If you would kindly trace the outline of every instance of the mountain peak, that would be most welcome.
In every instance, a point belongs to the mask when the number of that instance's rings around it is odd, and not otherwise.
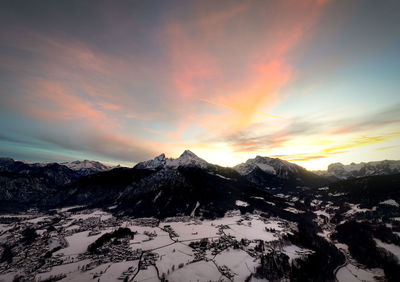
[[[191,151],[189,150],[185,150],[180,156],[179,158],[185,157],[198,158],[198,156]]]
[[[72,170],[76,171],[82,175],[86,175],[110,170],[113,167],[105,165],[97,161],[83,160],[84,161],[77,160],[76,161],[59,163],[65,166]]]
[[[163,153],[158,156],[154,158],[156,159],[153,160],[157,160],[161,161],[165,159],[165,154]]]
[[[212,165],[200,158],[190,150],[185,150],[177,159],[171,158],[166,158],[164,153],[162,154],[154,158],[154,159],[138,163],[134,168],[143,169],[154,169],[167,168],[190,167],[195,167],[206,168]]]
[[[323,171],[318,174],[328,176],[333,176],[340,179],[347,179],[356,178],[373,175],[386,175],[395,174],[400,172],[400,161],[390,160],[384,160],[382,161],[378,161],[355,163],[353,162],[347,165],[340,163],[333,163],[329,165],[327,171]]]
[[[246,175],[250,173],[256,169],[260,169],[266,173],[273,175],[276,175],[282,177],[287,177],[288,173],[290,173],[298,170],[299,166],[296,165],[278,158],[263,157],[259,155],[252,159],[248,159],[245,163],[241,163],[233,168],[242,175]]]

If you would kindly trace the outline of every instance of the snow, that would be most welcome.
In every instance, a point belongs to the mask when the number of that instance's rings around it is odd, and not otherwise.
[[[99,210],[97,210],[90,213],[83,213],[75,214],[70,217],[72,219],[81,220],[85,220],[89,218],[98,217],[102,220],[106,220],[110,218],[112,218],[112,214]]]
[[[134,236],[134,239],[130,241],[130,247],[135,250],[135,249],[152,250],[172,243],[175,242],[171,240],[167,232],[157,228],[138,226],[129,226],[129,228],[133,231],[135,231],[139,233]],[[157,237],[156,237],[152,240],[147,240],[150,238],[146,235],[144,235],[144,231],[151,232],[155,232],[157,233]]]
[[[144,270],[140,270],[140,271],[136,277],[135,277],[134,281],[138,281],[139,282],[143,281],[150,282],[158,282],[160,281],[158,278],[156,270],[154,266],[149,266],[148,268]]]
[[[8,224],[0,224],[0,233],[1,233],[8,230],[12,228],[12,225]]]
[[[400,206],[396,201],[392,199],[388,199],[388,200],[383,201],[378,204],[385,205],[389,205],[393,206],[398,207]]]
[[[0,218],[28,218],[29,216],[29,214],[2,214],[4,215],[0,215]]]
[[[35,218],[25,221],[31,223],[36,224],[40,222],[44,221],[49,218],[46,216],[43,216]]]
[[[348,251],[348,246],[347,244],[339,243],[335,243],[335,246],[339,249],[343,250]]]
[[[322,237],[328,240],[329,242],[330,240],[330,236],[329,238],[330,232],[331,231],[326,230],[322,230],[322,232],[318,232],[317,235]]]
[[[228,180],[232,180],[232,179],[219,174],[214,174],[217,176],[224,179]]]
[[[153,200],[153,202],[154,204],[161,195],[162,193],[162,190],[160,190],[158,194],[157,194]]]
[[[261,279],[263,278],[259,279],[261,278],[256,278],[253,276],[249,282],[268,282],[268,280],[266,279]]]
[[[347,215],[352,215],[358,213],[371,211],[371,210],[366,208],[362,209],[359,206],[361,205],[357,204],[358,205],[353,204],[349,204],[349,205],[351,209],[344,214]]]
[[[292,207],[288,207],[283,210],[296,214],[305,213],[304,211],[299,210]]]
[[[9,273],[4,273],[0,274],[0,281],[3,282],[14,281],[14,277],[19,273],[17,272],[7,272]]]
[[[392,244],[389,244],[385,243],[378,239],[374,239],[378,247],[384,248],[385,249],[397,257],[397,258],[400,262],[400,247],[396,245]]]
[[[301,248],[295,245],[287,245],[289,246],[285,246],[282,250],[285,254],[289,256],[289,261],[290,263],[294,260],[310,254],[313,252],[310,250]]]
[[[230,229],[225,229],[224,232],[237,238],[237,240],[241,240],[242,238],[246,238],[250,240],[256,240],[273,241],[278,239],[274,233],[265,230],[266,224],[262,221],[258,219],[252,219],[250,227],[247,223],[249,221],[245,221],[240,225],[229,225]]]
[[[256,165],[262,170],[268,173],[273,174],[274,174],[275,176],[276,172],[273,166],[266,164],[260,163]]]
[[[176,238],[180,241],[189,240],[198,240],[204,238],[217,237],[218,228],[215,226],[219,224],[217,224],[214,226],[211,225],[212,221],[202,221],[201,224],[194,224],[194,222],[186,222],[188,223],[180,222],[171,222],[160,224],[163,226],[170,225],[173,230],[180,236]]]
[[[299,166],[295,164],[276,158],[273,158],[257,156],[256,158],[247,160],[246,162],[233,167],[239,174],[243,175],[247,175],[257,168],[269,174],[276,175],[282,178],[287,178],[291,172],[295,172],[299,170]]]
[[[81,208],[86,207],[83,205],[74,205],[76,206],[72,206],[61,208],[62,209],[57,209],[56,208],[57,212],[63,213],[61,212],[66,212],[72,209]]]
[[[152,160],[141,162],[136,165],[135,168],[142,169],[154,169],[167,168],[190,167],[194,167],[207,168],[212,165],[195,155],[194,153],[188,150],[185,150],[178,159],[166,158],[164,153],[158,156]]]
[[[221,275],[214,263],[212,262],[199,261],[185,266],[184,268],[178,269],[171,273],[168,277],[168,281],[181,282],[210,281],[214,281],[218,280],[217,277],[220,279]]]
[[[66,228],[64,229],[67,231],[77,229],[81,228],[80,227],[79,225],[71,225]]]
[[[86,264],[90,263],[90,260],[82,260],[77,262],[65,264],[53,267],[51,271],[49,272],[41,273],[36,275],[36,280],[43,280],[48,278],[51,276],[62,274],[67,274],[67,275],[73,272],[79,272],[79,268]]]
[[[190,215],[192,217],[194,217],[196,209],[200,206],[200,203],[197,201],[195,206]]]
[[[237,206],[246,207],[250,205],[246,202],[238,200],[236,200],[235,205]]]
[[[385,160],[383,161],[379,161],[364,163],[364,162],[356,164],[357,163],[352,163],[348,165],[344,165],[340,163],[334,163],[329,165],[327,171],[320,171],[317,173],[321,175],[334,176],[341,179],[346,179],[350,177],[362,177],[372,175],[383,175],[399,173],[400,171],[400,161]]]
[[[104,230],[100,234],[88,237],[88,235],[90,231],[85,231],[73,234],[73,235],[65,237],[68,243],[68,247],[60,250],[54,253],[55,254],[62,253],[66,256],[73,255],[77,255],[86,251],[89,244],[93,243],[97,238],[98,238],[103,234],[108,232]]]
[[[323,210],[318,210],[313,212],[315,213],[315,214],[319,216],[322,215],[328,218],[330,218],[330,214]]]
[[[73,170],[77,171],[82,170],[87,170],[87,169],[99,172],[104,171],[106,171],[112,169],[112,167],[111,166],[107,166],[101,163],[96,161],[92,161],[86,160],[81,161],[77,160],[79,161],[67,162],[60,163],[63,165]]]
[[[376,276],[383,276],[383,270],[379,269],[362,269],[355,266],[351,264],[348,264],[344,267],[340,268],[340,269],[337,273],[336,277],[339,282],[350,282],[371,281],[375,281],[377,280],[373,277]]]
[[[127,271],[129,267],[132,267],[133,269],[137,269],[138,265],[138,260],[134,260],[136,261],[125,261],[117,263],[113,263],[106,271],[106,272],[101,275],[100,280],[101,281],[122,281],[117,279],[122,274],[122,272]]]
[[[192,248],[182,243],[177,243],[172,245],[161,248],[154,251],[154,252],[159,254],[160,257],[156,264],[160,272],[160,276],[163,273],[167,273],[168,271],[172,271],[172,266],[174,265],[176,269],[180,263],[184,264],[188,263],[194,259]]]
[[[219,254],[215,257],[215,261],[218,266],[222,266],[224,265],[228,267],[232,272],[236,274],[234,277],[234,281],[245,281],[250,274],[255,272],[255,268],[259,263],[256,261],[243,250],[235,249],[225,251]]]

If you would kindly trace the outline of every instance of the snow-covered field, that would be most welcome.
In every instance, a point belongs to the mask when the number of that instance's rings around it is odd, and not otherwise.
[[[169,218],[164,221],[158,222],[153,219],[117,219],[107,212],[99,210],[91,210],[72,212],[68,209],[58,209],[56,215],[59,220],[54,226],[55,230],[49,232],[46,226],[56,218],[51,215],[36,215],[21,216],[21,224],[35,227],[38,235],[38,241],[43,245],[36,251],[43,252],[57,248],[51,256],[56,260],[52,265],[46,266],[41,270],[34,273],[33,279],[39,281],[55,277],[60,281],[120,281],[126,278],[132,281],[160,281],[161,276],[171,281],[244,281],[254,272],[261,262],[259,256],[255,255],[254,247],[261,242],[269,243],[280,240],[281,236],[293,231],[287,222],[278,218],[264,218],[256,214],[241,215],[239,211],[232,211],[222,218],[208,220],[192,217],[178,218]],[[112,232],[120,227],[127,227],[134,232],[134,237],[125,241],[125,251],[134,254],[130,260],[118,255],[114,255],[115,260],[106,259],[111,253],[96,256],[88,253],[88,246],[104,234]],[[307,251],[295,245],[281,246],[281,251],[287,254],[291,260],[305,256]],[[0,281],[12,281],[17,272],[10,270],[0,275]],[[5,234],[15,226],[11,224],[0,224],[0,232]],[[239,244],[243,238],[249,243],[240,247],[233,248],[233,242]],[[203,249],[196,247],[192,243],[199,244],[205,239],[208,245]],[[114,253],[119,248],[108,251]]]
[[[374,278],[376,277],[381,277],[384,275],[382,269],[362,269],[358,267],[351,264],[347,264],[346,266],[341,268],[338,272],[336,276],[337,280],[340,282],[357,282],[364,281],[369,282],[378,281]]]

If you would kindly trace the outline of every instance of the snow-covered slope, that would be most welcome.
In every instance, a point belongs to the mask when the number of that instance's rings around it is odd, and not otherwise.
[[[87,175],[100,172],[107,171],[113,168],[114,167],[108,166],[96,161],[83,160],[83,161],[76,160],[78,161],[60,163],[63,165],[77,172],[82,175]]]
[[[400,161],[386,160],[382,161],[377,161],[365,163],[352,163],[348,165],[344,165],[341,163],[334,163],[329,165],[327,171],[317,171],[316,173],[320,175],[327,176],[335,177],[341,179],[346,179],[377,175],[388,175],[393,174],[400,173]]]
[[[296,173],[300,171],[305,169],[297,165],[277,158],[273,158],[257,156],[256,158],[247,160],[246,162],[233,167],[236,171],[242,175],[248,175],[256,169],[261,169],[263,172],[283,178],[288,178],[290,174]]]
[[[213,166],[213,165],[200,158],[192,152],[186,149],[180,156],[180,157],[175,159],[171,158],[166,158],[164,153],[151,160],[146,161],[138,163],[134,168],[141,169],[156,169],[167,168],[190,167],[196,167],[206,169]]]
[[[278,158],[273,158],[257,156],[256,158],[247,160],[246,162],[233,167],[233,169],[243,176],[249,181],[261,188],[269,187],[268,189],[272,187],[281,189],[283,187],[286,189],[301,186],[313,187],[325,184],[328,181],[323,177],[317,175],[296,164],[285,161]]]

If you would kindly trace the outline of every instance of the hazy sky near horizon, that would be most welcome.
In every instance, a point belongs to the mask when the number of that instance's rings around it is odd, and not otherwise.
[[[325,169],[332,161],[345,163],[400,158],[400,32],[399,1],[329,1],[325,0],[275,1],[13,1],[0,1],[0,155],[33,161],[60,161],[80,159],[90,159],[117,164],[130,165],[163,153],[174,158],[188,148],[209,162],[231,166],[258,155],[283,158],[311,169]]]

